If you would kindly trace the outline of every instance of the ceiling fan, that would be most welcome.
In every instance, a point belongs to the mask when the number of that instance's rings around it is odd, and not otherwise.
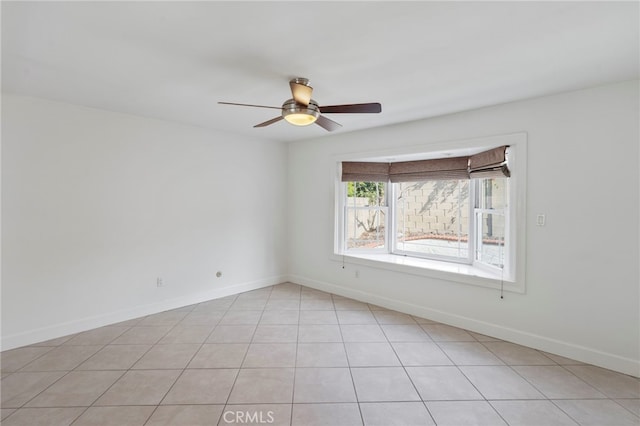
[[[305,78],[294,78],[289,83],[293,97],[285,101],[281,107],[247,104],[224,102],[217,102],[221,104],[276,109],[281,110],[281,115],[272,119],[256,125],[253,127],[265,127],[284,119],[291,124],[299,126],[305,126],[315,123],[328,131],[333,131],[343,126],[342,125],[324,116],[323,114],[343,113],[381,113],[381,103],[375,103],[350,104],[326,106],[319,106],[317,102],[311,98],[313,88],[309,84],[309,80]]]

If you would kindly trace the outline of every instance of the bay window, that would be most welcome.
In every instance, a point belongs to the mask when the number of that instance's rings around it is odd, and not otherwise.
[[[401,162],[359,161],[342,162],[336,223],[336,254],[361,259],[447,271],[463,271],[458,273],[515,282],[515,202],[511,179],[509,146],[501,146],[467,155]],[[461,265],[454,268],[445,265]]]

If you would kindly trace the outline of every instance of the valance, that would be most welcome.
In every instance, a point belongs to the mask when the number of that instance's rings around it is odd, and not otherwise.
[[[469,156],[452,157],[424,160],[386,163],[376,162],[342,162],[342,181],[403,182],[411,182],[431,180],[455,180],[475,178],[510,177],[510,171],[507,165],[507,159],[506,155],[508,146],[503,146]]]

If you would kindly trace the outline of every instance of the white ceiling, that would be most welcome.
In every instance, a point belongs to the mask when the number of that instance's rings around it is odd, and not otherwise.
[[[639,2],[56,2],[2,2],[2,90],[115,111],[180,122],[270,140],[292,141],[331,135],[318,126],[294,127],[283,121],[262,129],[251,126],[279,115],[276,110],[217,105],[222,101],[278,106],[291,97],[287,81],[296,76],[309,78],[314,89],[313,97],[321,105],[370,102],[382,102],[382,114],[334,114],[326,116],[343,124],[340,133],[424,118],[525,98],[639,78]]]

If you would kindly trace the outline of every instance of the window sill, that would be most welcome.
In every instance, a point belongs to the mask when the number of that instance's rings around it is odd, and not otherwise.
[[[330,258],[335,261],[381,269],[461,283],[496,289],[500,289],[503,285],[504,290],[517,293],[524,293],[524,284],[504,279],[503,283],[501,274],[472,265],[426,259],[383,253],[372,254],[368,253],[352,253],[345,255],[334,253]]]

